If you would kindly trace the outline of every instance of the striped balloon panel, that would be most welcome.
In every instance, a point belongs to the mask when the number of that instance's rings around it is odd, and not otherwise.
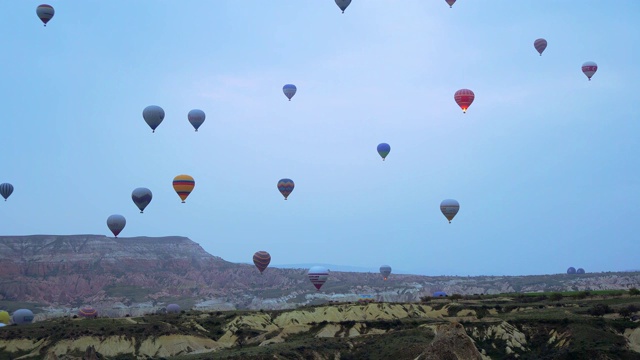
[[[475,95],[471,90],[467,89],[463,89],[456,91],[453,98],[465,113],[469,106],[473,103],[475,96]]]
[[[44,24],[46,24],[51,20],[54,15],[55,11],[53,7],[47,4],[42,4],[37,7],[36,11],[37,15],[41,20]]]
[[[179,175],[174,178],[173,183],[173,187],[176,192],[183,201],[183,203],[195,187],[195,181],[191,176],[187,175]]]
[[[13,193],[14,189],[13,185],[9,183],[3,183],[1,184],[0,185],[0,195],[2,195],[5,200]]]
[[[545,39],[539,38],[534,41],[534,46],[535,48],[539,53],[541,56],[544,50],[545,50],[547,46],[547,42]]]
[[[582,65],[582,69],[583,73],[588,77],[589,81],[594,74],[595,74],[598,69],[597,63],[593,62],[587,62]]]
[[[309,279],[314,286],[319,290],[327,280],[329,275],[328,272],[310,272],[308,275]]]
[[[271,260],[271,257],[269,253],[265,251],[257,251],[253,256],[253,261],[255,265],[261,273],[267,268]]]
[[[79,310],[78,315],[84,317],[97,317],[97,310],[91,307],[84,307]]]
[[[277,187],[278,189],[284,197],[286,200],[293,190],[295,186],[294,182],[290,179],[284,179],[278,180]]]

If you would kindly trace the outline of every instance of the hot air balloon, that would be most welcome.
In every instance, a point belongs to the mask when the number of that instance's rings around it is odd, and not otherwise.
[[[351,0],[335,0],[336,5],[342,10],[342,14],[350,4],[351,2]]]
[[[179,175],[174,178],[173,183],[173,187],[176,192],[182,200],[184,204],[186,199],[195,187],[195,182],[192,176],[186,175]]]
[[[443,291],[437,291],[433,293],[433,297],[445,297],[448,295]]]
[[[257,251],[253,256],[253,261],[256,267],[257,267],[261,274],[268,266],[271,260],[271,257],[269,253],[265,251]]]
[[[46,4],[42,4],[37,7],[36,11],[37,15],[44,24],[45,28],[47,23],[51,20],[54,15],[55,11],[53,7],[50,5]]]
[[[387,280],[392,270],[390,266],[386,265],[384,265],[380,267],[380,272],[382,275],[384,280]]]
[[[598,69],[597,63],[590,61],[587,62],[585,62],[582,66],[582,71],[588,78],[590,82],[592,76],[595,74]]]
[[[319,292],[320,289],[327,280],[330,271],[326,268],[321,266],[314,266],[309,269],[308,274],[309,279]]]
[[[21,325],[28,324],[32,323],[34,319],[34,315],[32,311],[28,309],[17,309],[12,315],[12,321],[14,324]]]
[[[123,215],[115,214],[110,216],[109,216],[107,220],[107,225],[117,239],[118,234],[123,230],[126,224],[126,220]]]
[[[576,274],[585,274],[585,270],[583,268],[579,268],[576,270]]]
[[[11,319],[11,318],[8,312],[3,310],[4,311],[0,311],[0,324],[7,325],[10,323]]]
[[[293,190],[295,186],[293,180],[286,178],[282,178],[284,179],[279,180],[277,184],[278,189],[284,197],[285,201],[286,200]]]
[[[166,308],[167,313],[179,313],[180,311],[180,306],[176,304],[169,304]]]
[[[540,56],[541,56],[547,46],[547,42],[545,39],[541,38],[534,40],[534,45],[535,49],[539,52]]]
[[[287,84],[283,86],[283,91],[286,97],[291,101],[291,99],[295,94],[297,90],[296,86],[292,84]]]
[[[567,274],[576,274],[576,269],[573,267],[569,267],[567,270]]]
[[[146,107],[143,111],[143,117],[146,122],[152,130],[153,133],[155,130],[160,124],[163,120],[165,116],[164,110],[160,107],[155,105],[151,105]]]
[[[377,151],[384,161],[386,157],[390,152],[390,145],[386,143],[380,143],[377,147]]]
[[[446,2],[450,7],[451,9],[452,7],[452,5],[457,1],[455,0],[445,0]]]
[[[465,114],[469,106],[473,103],[475,97],[474,92],[468,89],[461,89],[457,91],[456,91],[454,95],[454,99],[463,111]]]
[[[5,198],[5,202],[9,196],[13,193],[14,189],[13,185],[9,183],[4,183],[0,184],[0,195]]]
[[[78,312],[78,316],[86,318],[96,318],[98,317],[98,313],[96,309],[90,306],[85,306],[81,308],[80,308]]]
[[[152,199],[152,192],[148,188],[140,187],[142,188],[137,188],[133,190],[131,197],[136,206],[140,209],[140,213],[143,213],[143,211],[148,205]]]
[[[445,217],[449,220],[449,224],[451,221],[459,211],[459,204],[456,200],[452,199],[446,199],[441,202],[440,207],[441,211]]]
[[[205,120],[205,115],[204,111],[197,109],[192,109],[188,114],[188,119],[191,124],[195,129],[196,133],[197,132],[199,127],[202,125]]]

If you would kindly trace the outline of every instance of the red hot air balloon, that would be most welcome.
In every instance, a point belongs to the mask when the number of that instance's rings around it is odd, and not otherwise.
[[[466,89],[461,89],[457,91],[456,91],[454,95],[454,99],[463,111],[465,114],[469,106],[473,103],[475,96],[475,95],[472,90]]]
[[[540,56],[541,56],[547,46],[547,42],[545,39],[541,38],[534,40],[534,45],[535,49],[539,52]]]
[[[253,262],[260,272],[262,274],[263,272],[268,266],[271,260],[271,257],[269,253],[265,251],[257,251],[253,256]]]
[[[309,279],[319,292],[320,289],[327,280],[328,279],[329,271],[327,268],[320,266],[314,266],[309,269],[308,274]]]
[[[582,66],[582,71],[588,78],[590,82],[592,76],[595,74],[598,69],[597,63],[590,61],[587,62],[585,62]]]

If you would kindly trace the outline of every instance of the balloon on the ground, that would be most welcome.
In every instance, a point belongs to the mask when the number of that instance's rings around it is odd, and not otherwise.
[[[453,199],[446,199],[442,201],[440,205],[440,209],[444,216],[448,219],[449,223],[451,223],[451,222],[458,212],[460,207],[459,202]]]
[[[9,183],[4,183],[0,184],[0,194],[5,200],[5,202],[12,193],[13,193],[14,189],[13,185]]]
[[[576,269],[573,267],[569,267],[567,270],[567,274],[576,274]]]
[[[152,130],[153,133],[155,130],[162,122],[165,116],[164,110],[160,107],[155,105],[151,105],[146,107],[143,111],[143,117],[145,121]]]
[[[55,13],[55,12],[54,8],[50,5],[46,4],[42,4],[37,7],[36,12],[36,13],[38,17],[44,24],[44,26],[52,19]]]
[[[465,114],[468,108],[473,102],[475,98],[475,94],[471,90],[467,89],[461,89],[457,91],[456,91],[454,95],[454,99],[463,111]]]
[[[585,274],[585,270],[583,268],[579,268],[576,270],[576,274]]]
[[[124,216],[118,214],[114,214],[110,216],[109,216],[107,220],[107,225],[108,227],[112,232],[116,238],[124,228],[126,224],[126,220]]]
[[[98,317],[98,313],[96,309],[90,306],[84,306],[78,310],[78,316],[86,318],[96,318]]]
[[[173,187],[177,194],[182,199],[182,203],[185,203],[185,201],[189,195],[193,190],[195,186],[195,182],[192,176],[182,174],[184,175],[179,175],[174,178],[173,183]]]
[[[11,318],[8,312],[6,311],[0,311],[0,324],[8,325],[10,323],[11,319]]]
[[[336,5],[342,10],[342,14],[350,4],[351,2],[351,0],[335,0]]]
[[[312,266],[308,271],[308,278],[318,291],[328,279],[329,271],[326,267],[320,266]]]
[[[292,84],[287,84],[283,86],[283,91],[286,97],[291,101],[291,98],[296,94],[297,90],[296,86]]]
[[[269,253],[265,251],[257,251],[253,256],[253,261],[255,265],[261,273],[267,268],[271,260],[271,257]]]
[[[204,112],[204,111],[197,109],[192,109],[188,114],[188,120],[195,129],[196,133],[197,132],[199,127],[202,125],[205,120],[206,116]]]
[[[540,56],[541,56],[547,46],[547,42],[546,40],[542,38],[539,38],[534,41],[534,45],[535,49],[539,52]]]
[[[179,313],[180,311],[180,306],[176,304],[169,304],[166,308],[167,313]]]
[[[450,7],[451,9],[453,5],[456,1],[457,0],[445,0],[446,2]]]
[[[589,81],[590,81],[592,77],[596,72],[598,69],[597,63],[590,61],[587,62],[585,62],[582,66],[582,72],[588,77]]]
[[[386,265],[384,265],[380,267],[380,272],[382,275],[384,280],[387,280],[392,270],[390,266]]]
[[[15,311],[12,315],[12,320],[13,324],[21,325],[28,324],[32,323],[34,319],[34,315],[32,311],[28,309],[20,309]]]
[[[433,297],[445,297],[448,295],[444,292],[442,291],[438,291],[433,293]]]
[[[390,145],[386,143],[380,143],[377,147],[377,151],[384,161],[386,157],[390,152]]]
[[[277,184],[278,189],[284,197],[286,201],[288,197],[294,189],[295,185],[292,179],[284,178],[280,180],[279,180]]]
[[[152,192],[147,188],[141,187],[133,190],[131,197],[135,205],[140,209],[140,213],[143,213],[144,209],[148,206],[152,199]]]

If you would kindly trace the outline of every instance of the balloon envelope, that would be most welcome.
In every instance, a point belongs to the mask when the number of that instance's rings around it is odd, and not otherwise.
[[[585,274],[585,270],[582,268],[578,268],[576,271],[577,274]]]
[[[180,306],[176,304],[170,304],[166,307],[167,313],[179,313],[180,311]]]
[[[37,15],[44,24],[44,27],[51,20],[55,13],[55,12],[54,8],[50,5],[46,4],[42,4],[37,7],[36,12]]]
[[[335,0],[336,5],[342,10],[342,14],[350,4],[351,2],[351,0]]]
[[[540,56],[541,56],[543,52],[546,48],[547,46],[547,42],[545,39],[541,38],[534,40],[534,45],[535,49],[539,52]]]
[[[445,297],[448,295],[445,292],[441,291],[436,291],[438,292],[434,292],[433,296],[436,297]]]
[[[13,185],[9,183],[4,183],[0,184],[0,194],[5,200],[5,202],[12,193],[13,193],[14,189]]]
[[[290,101],[292,97],[296,94],[297,90],[296,86],[292,84],[287,84],[283,86],[283,91],[285,95],[289,100]]]
[[[174,178],[173,183],[173,187],[176,192],[182,200],[182,203],[184,203],[186,199],[195,187],[195,182],[192,176],[186,175],[179,175]]]
[[[597,63],[590,61],[587,62],[585,62],[582,66],[582,71],[588,78],[590,82],[592,76],[595,74],[598,69]]]
[[[153,133],[155,130],[160,124],[163,120],[165,116],[164,110],[158,106],[152,105],[146,107],[143,111],[143,117],[146,122],[152,130]]]
[[[9,314],[7,311],[0,311],[0,324],[7,325],[10,323],[11,319],[10,315]]]
[[[205,120],[206,116],[204,112],[204,111],[197,109],[192,109],[188,114],[188,120],[195,129],[196,133],[197,132],[199,127],[202,125]]]
[[[457,0],[445,0],[446,2],[450,7],[451,8],[452,6],[456,1]]]
[[[454,95],[454,99],[463,111],[465,114],[469,106],[473,103],[475,96],[475,95],[472,90],[466,89],[461,89],[457,91],[456,91]]]
[[[126,220],[123,215],[115,214],[110,216],[109,216],[107,220],[107,225],[110,230],[111,230],[115,237],[117,237],[119,233],[123,230],[126,224]]]
[[[34,318],[34,315],[32,311],[28,309],[20,309],[15,311],[12,315],[12,322],[15,324],[20,325],[32,323]]]
[[[271,257],[269,253],[265,251],[257,251],[253,256],[253,261],[255,265],[261,273],[267,268],[271,260]]]
[[[308,278],[318,291],[328,279],[329,271],[328,269],[322,266],[314,266],[309,269],[308,274]]]
[[[458,212],[460,207],[458,202],[456,200],[452,199],[446,199],[441,202],[440,207],[441,211],[445,217],[449,220],[449,224],[451,221],[455,216]]]
[[[386,157],[390,152],[390,145],[386,143],[380,143],[377,147],[377,151],[384,161]]]
[[[387,280],[392,270],[390,266],[386,265],[384,265],[380,267],[380,272],[382,275],[384,280]]]
[[[576,273],[576,269],[573,267],[569,267],[567,270],[567,274],[574,274]]]
[[[85,306],[81,308],[80,308],[78,312],[78,316],[86,318],[96,318],[98,317],[98,313],[96,309],[90,306]]]
[[[286,178],[282,178],[284,179],[279,180],[277,184],[278,189],[284,197],[285,201],[286,200],[293,190],[295,186],[293,180]]]
[[[143,213],[143,210],[148,206],[152,199],[152,192],[148,188],[140,187],[142,188],[137,188],[133,190],[131,197],[136,206],[140,209],[140,213]]]

